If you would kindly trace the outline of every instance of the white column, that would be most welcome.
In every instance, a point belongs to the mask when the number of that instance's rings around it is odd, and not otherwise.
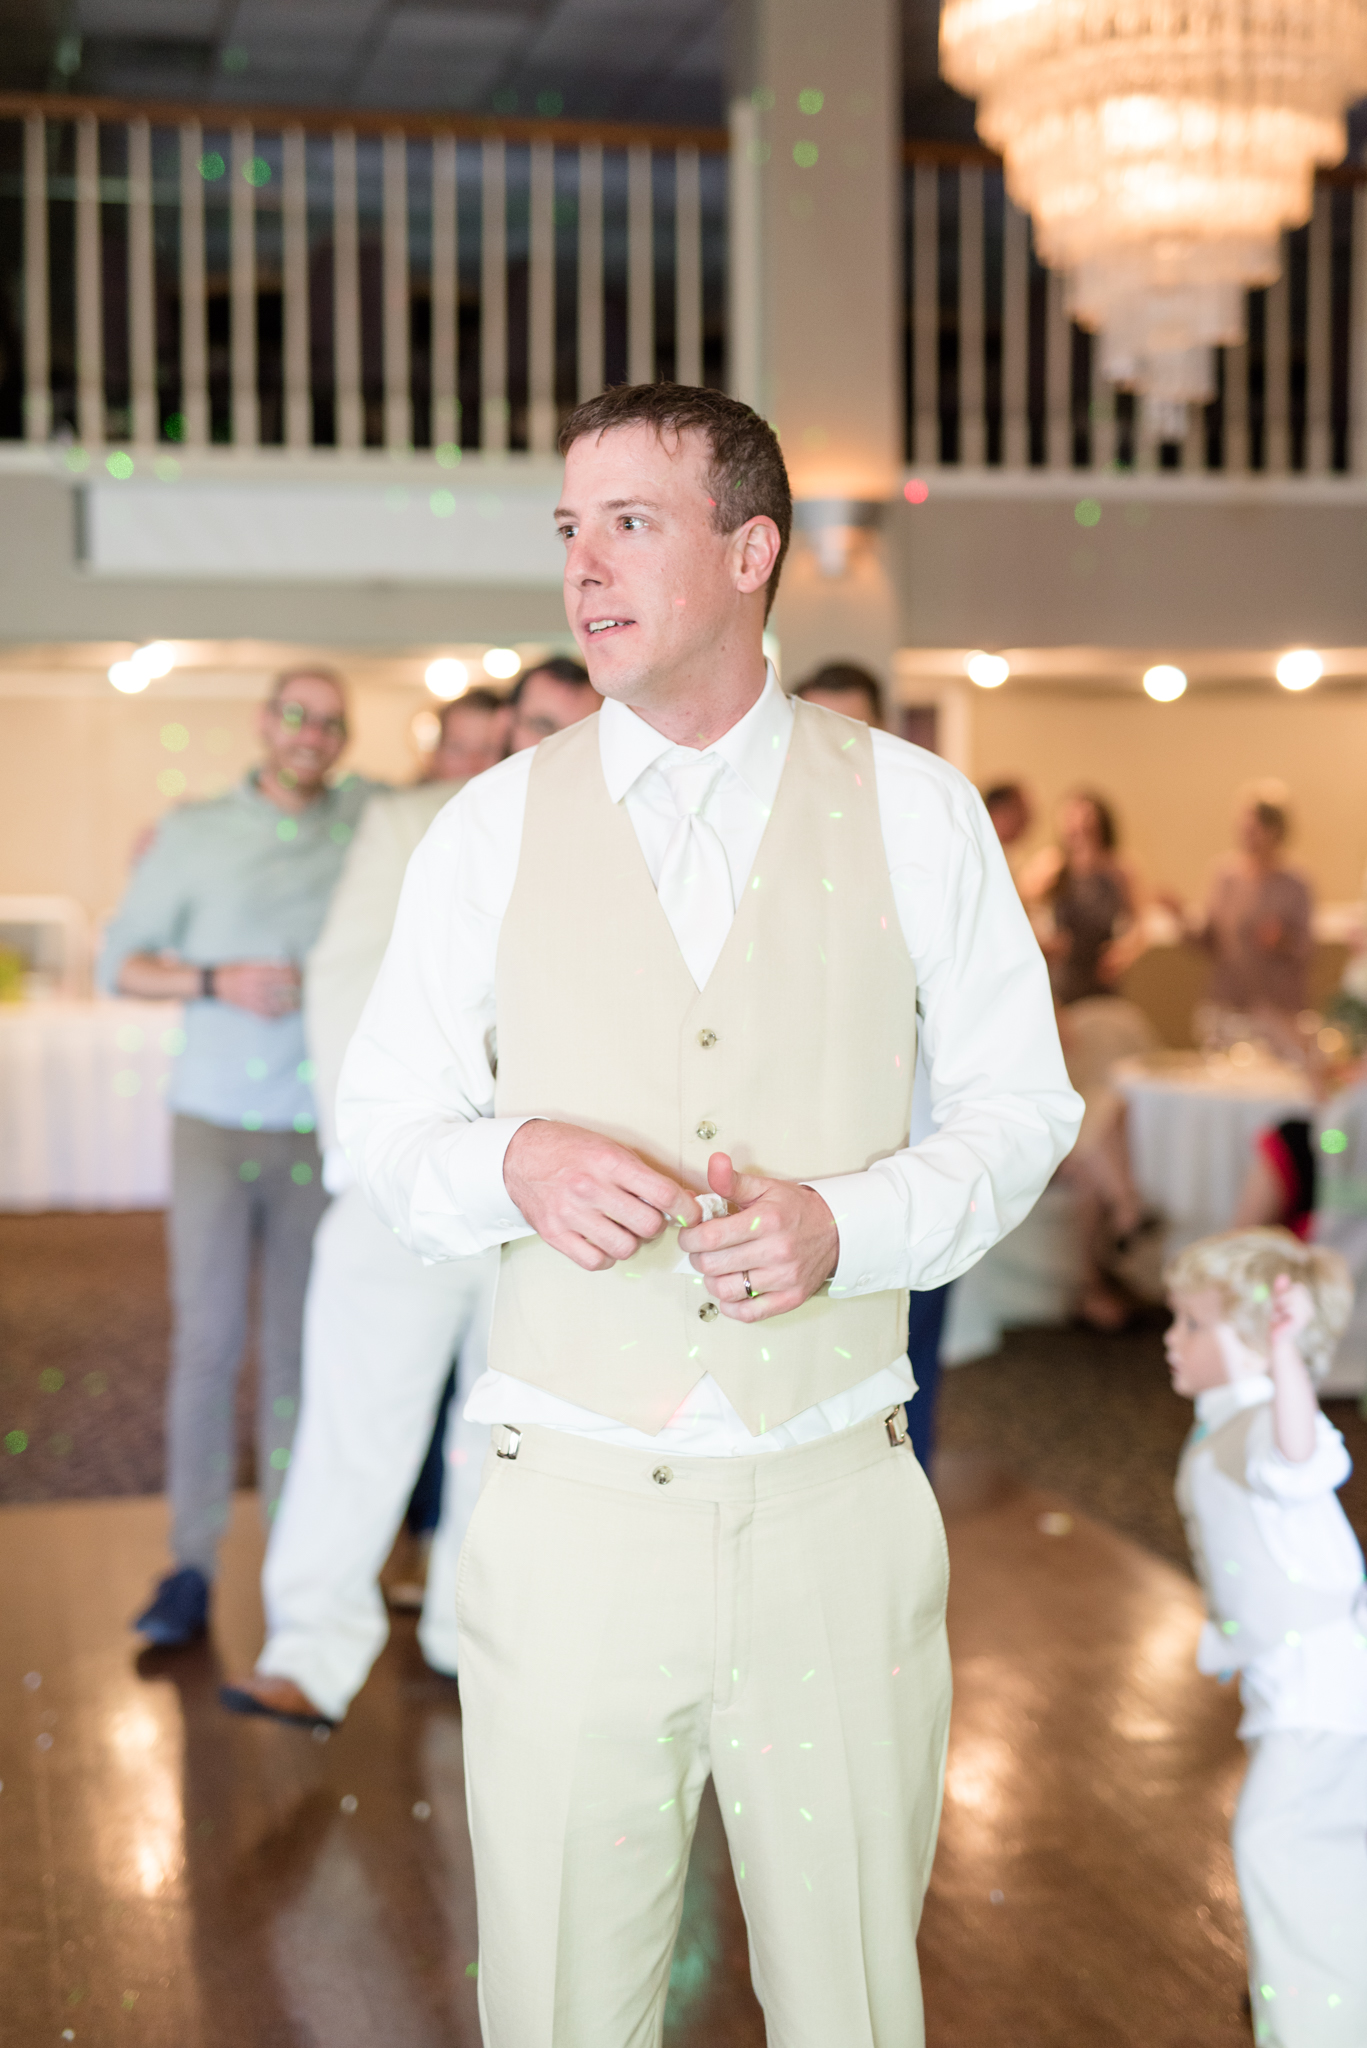
[[[628,382],[639,384],[655,382],[655,354],[652,153],[650,145],[632,145],[628,150]]]
[[[579,148],[578,213],[578,253],[577,388],[581,403],[602,390],[605,376],[603,274],[603,172],[601,144],[584,142]]]
[[[959,169],[959,465],[979,468],[986,459],[986,428],[984,386],[984,256],[983,171],[981,165],[965,164]]]
[[[508,448],[506,200],[506,157],[503,139],[493,137],[483,143],[481,331],[481,446],[485,452],[503,452]]]
[[[885,520],[899,516],[905,441],[901,377],[902,269],[901,14],[894,0],[847,0],[834,12],[826,0],[736,0],[732,99],[749,100],[755,116],[733,121],[732,136],[746,140],[744,161],[732,160],[731,178],[752,183],[737,210],[757,217],[753,257],[758,269],[758,376],[752,398],[778,431],[798,505],[850,501],[886,505]],[[773,618],[789,683],[818,661],[842,655],[866,661],[888,682],[898,626],[884,543],[875,531],[857,529],[840,574],[824,575],[814,511],[800,528],[784,571]]]
[[[24,123],[24,200],[25,432],[27,440],[46,443],[51,432],[49,273],[45,119],[42,115],[29,115]]]
[[[938,254],[938,168],[932,163],[918,163],[914,168],[913,205],[913,387],[914,421],[913,448],[916,461],[924,466],[940,463]]]
[[[1047,278],[1045,359],[1046,421],[1046,462],[1051,470],[1071,467],[1073,451],[1071,411],[1071,326],[1066,306],[1063,276],[1052,269]]]
[[[360,310],[356,144],[354,131],[342,130],[333,135],[334,360],[336,443],[339,449],[358,449],[363,441],[361,386]]]
[[[232,439],[237,447],[252,448],[259,444],[259,406],[257,382],[257,307],[255,237],[255,189],[246,175],[254,155],[252,128],[241,124],[233,129],[231,150],[230,247]]]
[[[557,422],[555,395],[555,345],[554,144],[536,141],[530,148],[529,335],[528,340],[529,408],[529,448],[536,453],[550,453],[555,445]]]
[[[181,402],[185,445],[199,447],[206,445],[210,431],[207,379],[207,329],[204,224],[204,182],[199,168],[202,151],[203,133],[198,122],[186,122],[180,128],[180,314]]]
[[[1307,409],[1306,470],[1314,475],[1328,473],[1332,462],[1331,384],[1332,378],[1332,197],[1329,186],[1317,184],[1309,233],[1307,328]]]
[[[149,122],[141,117],[128,124],[128,267],[132,434],[133,443],[143,446],[155,445],[159,435],[156,370],[151,141]]]
[[[432,239],[431,301],[432,309],[432,441],[435,448],[459,444],[458,386],[457,199],[457,145],[454,136],[436,137],[433,148]]]
[[[76,122],[76,296],[77,424],[80,441],[97,447],[105,441],[102,271],[99,187],[98,122],[87,115]]]
[[[1008,199],[1005,203],[1004,220],[1002,328],[1003,334],[1002,383],[1003,439],[1003,466],[1009,469],[1023,469],[1029,465],[1028,373],[1029,328],[1029,218]]]
[[[412,447],[407,178],[407,144],[403,133],[385,134],[382,144],[384,445],[392,452],[401,452]]]
[[[703,376],[702,225],[699,152],[693,147],[681,147],[675,155],[675,378],[681,384],[701,385]]]
[[[1289,252],[1287,238],[1283,236],[1280,243],[1281,268],[1277,280],[1267,289],[1265,307],[1264,468],[1272,474],[1286,473],[1290,463],[1289,404],[1289,346],[1290,300],[1287,275]]]
[[[309,310],[309,254],[308,245],[306,139],[303,129],[294,126],[283,133],[283,327],[285,442],[292,449],[308,448],[312,442]]]

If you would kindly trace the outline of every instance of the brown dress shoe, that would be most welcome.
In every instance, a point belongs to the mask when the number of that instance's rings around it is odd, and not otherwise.
[[[253,1673],[240,1681],[220,1686],[220,1703],[229,1711],[239,1714],[272,1718],[295,1726],[333,1728],[339,1724],[318,1709],[298,1685],[286,1677],[259,1673]]]

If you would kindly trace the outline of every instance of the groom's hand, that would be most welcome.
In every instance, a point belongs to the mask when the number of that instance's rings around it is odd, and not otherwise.
[[[761,1321],[793,1310],[817,1291],[835,1272],[839,1256],[839,1233],[831,1212],[820,1195],[798,1183],[735,1173],[730,1156],[718,1152],[709,1159],[709,1186],[733,1205],[732,1214],[682,1230],[679,1241],[695,1269],[707,1279],[710,1292],[726,1316],[745,1322]],[[747,1272],[753,1297],[746,1292]]]
[[[503,1170],[505,1187],[526,1220],[543,1240],[588,1271],[601,1271],[634,1254],[641,1244],[656,1237],[670,1219],[693,1222],[702,1214],[693,1196],[616,1142],[577,1126],[536,1118],[521,1125],[506,1148]]]

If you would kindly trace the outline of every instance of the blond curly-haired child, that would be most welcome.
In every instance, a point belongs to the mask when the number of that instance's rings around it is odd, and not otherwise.
[[[1210,1675],[1240,1674],[1248,1768],[1233,1827],[1233,1850],[1246,1923],[1255,2039],[1266,2048],[1361,2048],[1367,2041],[1367,1610],[1363,1555],[1335,1494],[1352,1470],[1342,1438],[1321,1412],[1315,1394],[1349,1314],[1353,1291],[1339,1256],[1277,1229],[1249,1229],[1204,1239],[1183,1251],[1166,1273],[1174,1320],[1165,1342],[1175,1390],[1195,1400],[1196,1421],[1179,1463],[1176,1491],[1210,1614],[1198,1646],[1198,1667]]]

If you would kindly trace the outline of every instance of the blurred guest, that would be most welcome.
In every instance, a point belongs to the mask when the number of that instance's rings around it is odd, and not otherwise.
[[[426,762],[421,783],[443,784],[455,781],[463,782],[493,766],[507,754],[512,713],[509,701],[484,687],[474,687],[446,704],[441,713],[438,743]]]
[[[1034,822],[1033,806],[1023,785],[1015,781],[991,785],[984,793],[983,801],[1013,877],[1019,889],[1027,858],[1025,843]]]
[[[492,693],[471,691],[444,707],[440,740],[419,786],[377,797],[367,808],[306,974],[305,1005],[329,1187],[337,1196],[318,1231],[305,1311],[302,1419],[262,1578],[268,1637],[252,1674],[222,1689],[228,1709],[303,1724],[339,1721],[364,1681],[389,1632],[378,1577],[409,1502],[410,1528],[431,1536],[418,1641],[430,1666],[453,1676],[456,1666],[455,1591],[458,1552],[474,1502],[488,1428],[462,1420],[464,1396],[482,1371],[497,1252],[425,1265],[405,1249],[367,1203],[334,1136],[333,1110],[341,1064],[387,946],[409,859],[431,823],[468,778],[499,759],[508,710]],[[578,664],[560,663],[552,677],[536,670],[522,680],[512,737],[534,745],[532,720],[552,732],[587,715],[600,703]],[[416,1496],[435,1493],[440,1512],[428,1518]],[[459,1392],[451,1382],[451,1360],[458,1355]]]
[[[521,752],[597,710],[602,701],[589,682],[587,671],[579,662],[567,657],[554,657],[524,672],[508,701],[513,709],[509,751]]]
[[[795,689],[795,696],[858,720],[874,729],[883,729],[882,694],[877,678],[861,666],[847,661],[825,664]]]
[[[1192,918],[1177,898],[1165,899],[1186,924],[1188,936],[1208,950],[1213,958],[1207,1000],[1218,1009],[1250,1016],[1265,1012],[1287,1019],[1307,1007],[1309,968],[1313,950],[1311,885],[1286,864],[1283,856],[1291,824],[1282,786],[1264,785],[1250,794],[1235,819],[1236,846],[1216,867],[1203,918]]]
[[[174,1565],[133,1627],[155,1645],[189,1643],[205,1630],[219,1543],[228,1515],[235,1460],[234,1394],[247,1334],[254,1241],[259,1263],[257,1474],[263,1513],[272,1517],[289,1460],[299,1388],[301,1323],[313,1233],[325,1206],[301,1013],[301,961],[317,936],[356,821],[375,786],[352,776],[331,787],[326,779],[348,739],[342,682],[327,670],[302,669],[279,676],[259,717],[264,761],[226,796],[182,806],[166,816],[134,873],[107,935],[99,976],[106,991],[184,1002],[186,1045],[172,1075],[172,1190],[168,1229],[174,1339],[167,1416],[167,1475]]]
[[[1059,809],[1057,845],[1032,862],[1021,876],[1022,892],[1035,914],[1057,1004],[1066,1005],[1089,997],[1112,994],[1122,975],[1144,949],[1142,890],[1135,874],[1118,853],[1118,831],[1110,805],[1098,794],[1083,790],[1068,794]]]

